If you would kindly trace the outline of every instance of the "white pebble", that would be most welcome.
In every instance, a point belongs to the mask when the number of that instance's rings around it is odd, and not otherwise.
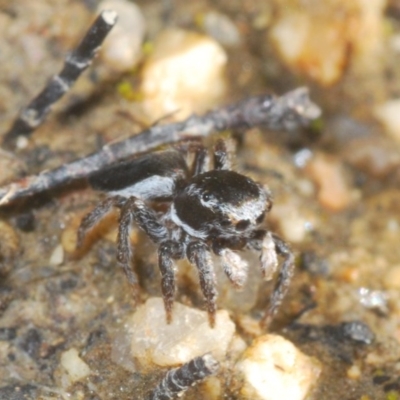
[[[389,134],[398,142],[400,142],[400,99],[393,99],[395,100],[390,100],[383,104],[375,108],[375,115],[378,119],[384,126],[388,134]]]
[[[240,45],[241,40],[239,31],[236,26],[229,17],[221,13],[213,11],[210,11],[204,15],[204,22],[203,22],[206,33],[212,37],[224,46],[233,47]]]
[[[57,266],[62,264],[64,259],[64,250],[62,245],[60,244],[56,246],[51,255],[49,260],[49,264],[53,266]]]
[[[149,298],[144,305],[140,306],[126,324],[127,334],[131,339],[131,354],[143,368],[152,364],[164,367],[168,367],[183,364],[194,358],[209,352],[218,360],[223,360],[235,331],[235,325],[230,319],[226,310],[217,311],[215,328],[210,328],[206,312],[190,308],[178,303],[174,303],[173,316],[173,321],[169,326],[166,322],[163,300],[159,298]]]
[[[227,55],[221,46],[215,41],[209,37],[192,32],[176,29],[170,29],[161,33],[154,44],[154,51],[143,67],[141,90],[144,97],[143,106],[145,112],[151,121],[153,121],[172,113],[175,120],[183,119],[194,113],[201,113],[216,105],[226,91],[225,72],[225,67],[227,60]]]
[[[98,11],[107,10],[112,10],[116,11],[118,18],[116,25],[111,30],[104,42],[101,48],[100,55],[105,63],[114,70],[121,73],[131,70],[136,66],[142,55],[141,47],[146,30],[146,26],[145,19],[139,7],[134,3],[124,0],[103,0],[98,6]]]
[[[75,383],[73,382],[79,381],[88,376],[91,372],[89,367],[79,356],[77,349],[71,348],[61,354],[61,364],[68,376],[70,383]]]
[[[278,335],[265,335],[255,340],[251,346],[246,351],[242,359],[236,366],[236,371],[243,380],[243,385],[241,389],[241,394],[246,398],[250,398],[253,400],[280,400],[284,399],[297,400],[304,400],[315,384],[321,372],[321,367],[318,361],[302,353],[289,341]]]

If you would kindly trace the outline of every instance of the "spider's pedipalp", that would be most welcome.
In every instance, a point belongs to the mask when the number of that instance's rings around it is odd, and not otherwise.
[[[272,236],[271,232],[265,232],[264,238],[261,242],[261,253],[260,258],[261,270],[265,280],[271,280],[278,267],[278,261],[276,247],[274,240]]]
[[[210,326],[215,327],[216,301],[217,295],[215,274],[213,268],[211,257],[208,247],[204,242],[199,241],[189,242],[187,249],[187,259],[197,268],[199,275],[200,286],[206,301],[206,305],[208,313]]]
[[[221,257],[222,262],[222,266],[226,275],[233,285],[237,288],[242,288],[247,278],[248,267],[248,263],[236,252],[228,248],[225,248],[220,251],[218,255]]]

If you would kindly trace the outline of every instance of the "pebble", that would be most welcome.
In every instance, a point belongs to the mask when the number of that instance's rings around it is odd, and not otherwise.
[[[380,105],[375,108],[374,113],[377,118],[383,125],[387,133],[400,144],[400,99],[394,99],[386,102]]]
[[[314,229],[315,221],[313,221],[314,217],[310,214],[310,218],[308,218],[300,211],[296,205],[289,201],[289,202],[278,204],[274,204],[271,214],[271,220],[274,220],[278,224],[280,233],[281,231],[284,238],[290,242],[295,243],[299,243],[305,240],[308,233]]]
[[[388,271],[387,271],[383,277],[383,284],[386,289],[394,289],[399,290],[400,288],[400,264],[392,266]]]
[[[240,45],[241,40],[239,31],[236,26],[231,19],[227,16],[221,13],[214,11],[210,11],[204,15],[203,22],[203,27],[206,33],[217,41],[224,46],[231,47],[236,47]]]
[[[146,21],[140,9],[135,3],[124,0],[104,0],[98,6],[98,12],[105,10],[112,10],[116,11],[118,15],[118,19],[116,24],[110,32],[103,44],[100,51],[100,56],[105,63],[113,70],[120,73],[130,71],[135,67],[142,57],[142,45],[146,31]]]
[[[51,255],[49,260],[49,264],[55,266],[61,265],[63,263],[64,257],[64,250],[62,245],[60,244],[56,246]]]
[[[149,298],[128,320],[125,326],[126,335],[130,338],[130,354],[141,367],[149,367],[155,364],[162,367],[170,367],[183,364],[198,356],[209,353],[218,360],[223,360],[234,335],[235,331],[235,325],[230,319],[227,311],[221,310],[217,312],[215,328],[210,328],[206,312],[191,308],[175,302],[173,312],[173,322],[167,326],[165,315],[164,305],[161,298]],[[120,347],[125,340],[119,336],[114,340],[113,347]],[[118,352],[121,354],[121,347]]]
[[[77,349],[71,348],[61,354],[61,364],[66,374],[62,376],[63,383],[63,387],[66,388],[72,384],[83,379],[88,376],[91,372],[89,367],[80,357]]]
[[[306,355],[301,352],[289,341],[280,336],[270,334],[257,338],[244,354],[242,360],[237,363],[235,369],[240,379],[243,379],[243,385],[240,392],[242,396],[256,400],[280,400],[284,399],[297,400],[304,400],[314,386],[321,372],[321,368],[320,364],[317,360]]]
[[[315,182],[318,187],[318,200],[322,206],[332,211],[339,211],[344,209],[349,205],[352,200],[352,195],[350,189],[347,184],[342,164],[337,160],[329,157],[323,154],[315,154],[315,156],[310,160],[305,168],[306,174]]]
[[[353,50],[350,56],[357,67],[364,70],[374,68],[373,65],[379,62],[379,55],[382,51],[384,42],[383,21],[384,0],[373,0],[366,2],[362,0],[333,0],[320,5],[316,2],[303,2],[299,0],[288,3],[275,1],[279,10],[269,33],[269,38],[284,63],[296,72],[302,73],[324,85],[331,85],[340,79],[347,65],[349,55],[348,50],[350,46]],[[367,61],[372,59],[376,61],[373,63]]]
[[[145,63],[142,72],[141,91],[144,97],[143,108],[150,121],[157,120],[171,113],[174,120],[185,119],[193,113],[203,113],[216,105],[222,98],[226,90],[225,71],[227,56],[222,47],[214,39],[196,33],[178,29],[169,29],[162,32],[154,43],[154,51]]]

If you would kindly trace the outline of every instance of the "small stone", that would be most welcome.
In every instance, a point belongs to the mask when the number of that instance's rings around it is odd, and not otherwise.
[[[77,381],[79,381],[88,376],[91,372],[89,367],[79,356],[77,349],[71,348],[61,354],[61,364],[69,378],[71,384]]]
[[[322,154],[316,154],[309,162],[305,168],[306,172],[309,176],[315,182],[318,187],[318,200],[322,206],[332,211],[338,211],[342,210],[348,206],[352,200],[352,194],[347,184],[342,165],[339,161]]]
[[[326,2],[304,2],[300,0],[295,0],[288,3],[279,0],[275,0],[277,7],[276,17],[268,33],[270,40],[284,63],[297,73],[302,73],[324,85],[331,85],[339,80],[349,63],[361,72],[375,70],[384,47],[383,15],[385,4],[384,0],[356,0],[352,1],[344,0],[334,0]],[[349,54],[348,48],[354,50]]]
[[[142,55],[142,44],[146,31],[146,26],[145,19],[140,9],[135,3],[124,0],[103,0],[98,6],[98,11],[107,10],[113,10],[117,12],[118,16],[117,22],[105,40],[101,48],[100,55],[103,61],[114,70],[121,73],[132,70],[136,66]]]
[[[62,245],[60,244],[56,246],[51,255],[49,260],[49,264],[55,266],[61,265],[63,263],[64,257],[64,250]]]
[[[356,380],[360,378],[361,376],[361,371],[359,366],[357,365],[352,365],[347,371],[347,376],[349,379]]]
[[[277,222],[279,229],[282,233],[283,237],[290,242],[295,243],[299,243],[303,241],[308,233],[312,230],[314,224],[303,215],[300,212],[296,207],[296,204],[288,203],[275,204],[271,213],[271,219]]]
[[[240,34],[236,26],[229,17],[221,13],[214,11],[210,11],[204,15],[203,24],[205,30],[207,34],[223,45],[229,47],[234,47],[239,46],[241,41]]]
[[[210,353],[218,360],[223,360],[235,331],[235,325],[230,319],[226,310],[217,311],[215,329],[209,326],[208,316],[206,312],[190,308],[178,303],[174,303],[173,316],[173,321],[170,325],[166,323],[164,305],[161,298],[149,298],[144,305],[140,306],[126,324],[127,334],[131,336],[131,354],[143,368],[152,364],[164,367],[169,367],[183,364],[206,353]]]
[[[400,289],[400,265],[396,265],[392,267],[391,267],[385,274],[383,278],[383,283],[386,289]]]
[[[386,132],[394,139],[398,142],[400,142],[400,99],[393,99],[395,100],[390,100],[383,104],[382,104],[375,108],[375,115],[385,128]]]
[[[318,361],[313,358],[307,356],[301,352],[289,341],[278,335],[266,335],[258,338],[253,343],[245,352],[242,359],[235,367],[237,373],[243,381],[243,385],[240,393],[246,398],[250,398],[253,400],[280,400],[284,399],[297,400],[302,400],[306,398],[315,384],[321,372],[321,367]]]
[[[149,119],[153,121],[170,114],[177,120],[186,118],[193,113],[201,113],[206,111],[217,104],[226,91],[226,84],[224,75],[227,56],[222,47],[215,41],[209,37],[192,32],[176,29],[170,29],[161,33],[154,43],[154,51],[143,67],[141,90],[144,96],[143,107]]]

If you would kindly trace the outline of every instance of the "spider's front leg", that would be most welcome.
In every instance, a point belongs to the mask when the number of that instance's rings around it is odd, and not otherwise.
[[[275,283],[271,297],[268,309],[261,323],[263,327],[267,328],[270,324],[272,320],[279,308],[288,291],[294,272],[295,265],[294,262],[294,256],[288,245],[280,238],[277,235],[267,231],[260,230],[255,232],[257,238],[250,242],[249,245],[254,248],[261,250],[260,263],[261,261],[261,269],[266,280],[270,280],[278,267],[277,254],[283,257],[283,264],[279,269],[278,276]]]
[[[159,261],[159,267],[161,274],[161,285],[166,315],[166,319],[168,324],[172,322],[172,312],[175,290],[175,277],[173,259],[182,259],[184,256],[184,249],[183,244],[172,240],[166,240],[160,244],[158,251]]]
[[[216,284],[216,280],[211,258],[211,254],[208,247],[205,243],[198,241],[193,241],[187,247],[187,258],[198,270],[201,289],[206,300],[206,304],[209,318],[210,327],[215,327],[216,301],[217,295]]]
[[[167,239],[168,233],[165,226],[158,222],[157,216],[155,212],[145,204],[142,200],[135,197],[130,197],[121,208],[120,218],[119,223],[118,240],[117,259],[123,269],[128,280],[133,290],[135,300],[138,300],[139,292],[138,278],[132,267],[131,262],[133,254],[133,250],[130,240],[130,231],[134,220],[140,228],[151,238],[153,242],[158,243]]]

